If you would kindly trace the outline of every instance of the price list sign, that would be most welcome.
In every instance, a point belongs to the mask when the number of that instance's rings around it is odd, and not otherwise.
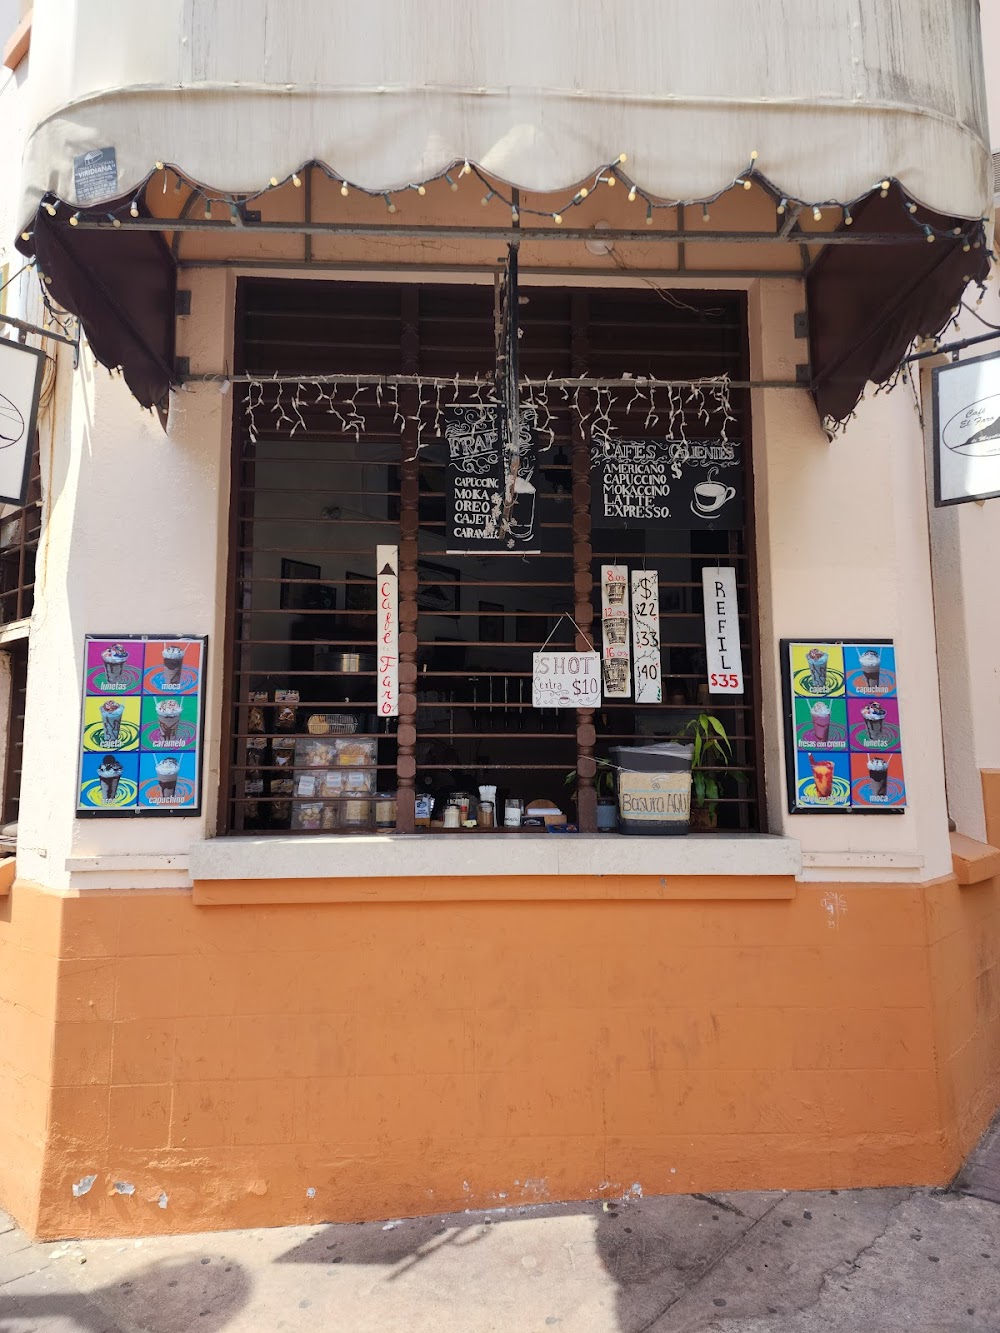
[[[895,650],[891,640],[781,640],[781,651],[786,737],[786,765],[790,813],[901,813],[906,805],[902,731],[900,726]]]
[[[639,704],[662,703],[661,652],[659,625],[659,605],[658,576],[655,571],[633,570],[631,574],[633,659],[635,702]]]

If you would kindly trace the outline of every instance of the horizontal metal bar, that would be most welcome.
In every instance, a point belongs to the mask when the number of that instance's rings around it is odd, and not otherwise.
[[[494,382],[483,376],[383,375],[325,374],[229,374],[219,371],[191,373],[178,378],[183,383],[214,383],[274,385],[339,385],[365,387],[383,386],[442,388],[448,387],[490,389]],[[610,378],[595,377],[521,378],[518,383],[525,388],[595,389],[600,388],[718,388],[739,389],[772,388],[808,389],[809,385],[795,380],[735,380],[724,376],[664,379],[639,375]],[[269,410],[268,403],[254,404],[255,409]],[[309,410],[318,404],[306,404]]]
[[[40,337],[48,338],[77,348],[79,341],[78,337],[70,337],[19,319],[0,313],[0,322],[11,326],[22,332],[35,334]]]
[[[352,261],[253,260],[225,259],[208,260],[180,260],[177,265],[179,270],[220,269],[237,269],[249,271],[336,272],[366,272],[475,275],[502,272],[503,266],[495,264],[458,264]],[[792,269],[748,268],[739,269],[675,268],[655,268],[631,266],[621,270],[528,264],[520,267],[519,273],[522,280],[527,276],[563,277],[578,276],[626,280],[630,278],[670,279],[679,277],[751,279],[756,278],[788,278],[801,279],[803,275],[800,266]]]
[[[571,242],[593,241],[595,233],[590,229],[554,227],[489,227],[456,225],[343,223],[289,221],[257,222],[236,228],[231,222],[192,218],[118,218],[114,220],[79,216],[76,230],[132,231],[181,233],[192,232],[264,235],[342,236],[455,240],[475,239],[524,243],[563,240]],[[755,231],[601,229],[601,239],[629,243],[676,243],[721,244],[895,245],[926,242],[924,232],[915,226],[912,233],[868,233],[856,231],[814,231],[783,234],[783,230]]]
[[[991,332],[940,345],[930,350],[912,354],[904,358],[903,364],[907,364],[912,362],[958,351],[970,346],[1000,338],[1000,330]]]

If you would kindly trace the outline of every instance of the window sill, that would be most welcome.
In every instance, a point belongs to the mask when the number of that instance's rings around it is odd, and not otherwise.
[[[676,838],[634,838],[605,835],[557,835],[541,833],[516,836],[482,834],[441,837],[391,835],[243,838],[218,838],[194,844],[188,857],[196,902],[205,905],[246,902],[465,900],[507,898],[621,899],[636,898],[792,898],[801,864],[800,844],[794,839],[762,835],[692,835]]]

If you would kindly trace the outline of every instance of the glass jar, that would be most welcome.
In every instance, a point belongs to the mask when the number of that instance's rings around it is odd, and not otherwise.
[[[394,829],[397,821],[397,797],[395,792],[376,792],[374,796],[375,818],[375,826],[379,829]]]

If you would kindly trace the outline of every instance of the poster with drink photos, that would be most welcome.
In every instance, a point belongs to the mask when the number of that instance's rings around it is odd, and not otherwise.
[[[207,643],[206,636],[150,635],[85,636],[81,747],[77,817],[136,815],[196,815],[200,813],[203,730],[203,700]]]
[[[790,813],[901,813],[907,804],[898,700],[895,649],[892,640],[858,639],[854,640],[781,640],[781,658],[786,728],[786,765]]]

